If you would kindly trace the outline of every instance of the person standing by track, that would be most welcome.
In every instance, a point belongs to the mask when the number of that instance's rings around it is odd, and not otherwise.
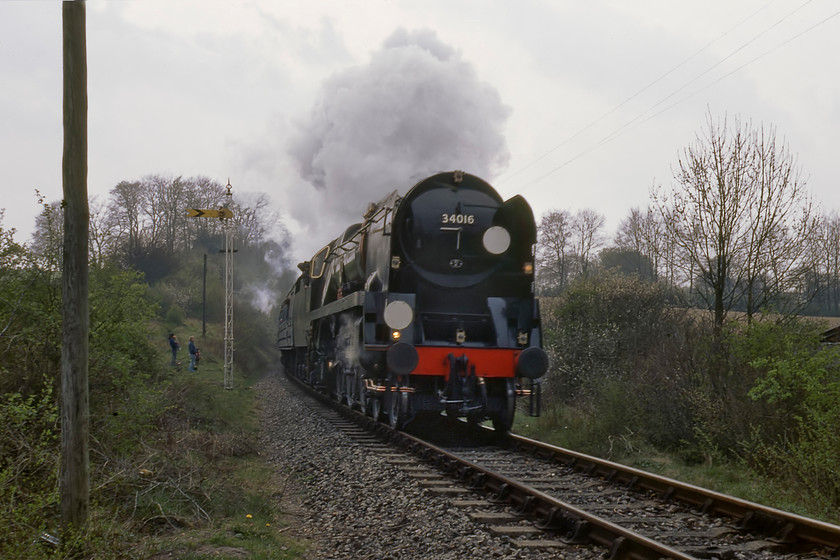
[[[188,348],[190,359],[190,364],[187,371],[196,371],[196,367],[197,361],[198,350],[195,344],[195,337],[190,335],[189,340]]]
[[[169,343],[171,348],[172,354],[171,366],[175,367],[179,364],[177,360],[177,352],[180,348],[180,344],[178,343],[176,335],[173,333],[169,333]]]

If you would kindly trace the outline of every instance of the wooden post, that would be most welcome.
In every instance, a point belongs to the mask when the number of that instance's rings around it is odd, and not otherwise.
[[[202,337],[206,337],[206,295],[207,273],[207,253],[205,252],[203,259],[203,277],[202,300]]]
[[[63,310],[61,385],[61,474],[60,478],[61,516],[63,527],[80,527],[87,522],[89,510],[89,443],[88,346],[89,317],[88,294],[88,246],[89,212],[87,193],[87,92],[85,6],[84,2],[64,1],[63,6],[63,121],[64,137],[62,170],[64,217],[63,260]]]

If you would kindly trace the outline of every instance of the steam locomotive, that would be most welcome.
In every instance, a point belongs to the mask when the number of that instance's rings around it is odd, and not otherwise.
[[[534,255],[537,231],[531,208],[520,195],[504,201],[493,187],[478,177],[459,171],[436,174],[419,182],[402,198],[395,191],[368,207],[361,223],[355,223],[299,267],[302,273],[283,300],[279,315],[278,343],[285,371],[377,419],[387,420],[395,429],[429,415],[442,415],[478,423],[490,420],[497,432],[511,429],[518,397],[527,398],[529,415],[539,416],[541,379],[549,364],[541,343],[539,303],[534,296]]]

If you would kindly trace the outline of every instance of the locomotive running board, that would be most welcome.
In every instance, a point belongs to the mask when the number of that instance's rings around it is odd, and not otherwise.
[[[340,312],[349,309],[362,306],[364,302],[364,292],[360,290],[356,292],[352,292],[337,300],[326,304],[319,308],[312,310],[309,315],[310,320],[320,319]]]

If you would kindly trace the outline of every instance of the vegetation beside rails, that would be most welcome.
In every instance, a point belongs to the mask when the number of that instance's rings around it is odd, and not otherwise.
[[[803,492],[801,484],[781,484],[779,477],[759,473],[743,460],[718,458],[698,463],[687,461],[685,456],[677,451],[664,451],[657,449],[630,432],[605,437],[597,421],[584,418],[580,411],[566,410],[546,410],[541,418],[529,418],[523,413],[517,417],[513,431],[518,434],[569,449],[614,461],[631,467],[730,495],[771,507],[835,524],[840,524],[840,513],[823,502],[815,502],[811,494]]]
[[[820,343],[820,334],[826,327],[811,320],[777,316],[755,316],[752,321],[729,321],[719,334],[695,312],[680,310],[679,296],[660,285],[606,272],[577,283],[543,309],[544,342],[551,358],[551,368],[544,381],[543,417],[536,419],[520,415],[514,430],[531,437],[652,471],[757,502],[834,523],[840,523],[840,407],[840,347]]]
[[[255,292],[248,282],[236,282],[245,301],[237,301],[237,351],[234,389],[223,390],[221,319],[223,315],[222,259],[205,259],[207,252],[218,255],[218,240],[204,235],[200,243],[187,239],[188,251],[166,253],[160,246],[140,248],[131,234],[115,235],[99,229],[89,265],[89,306],[90,316],[88,376],[89,397],[90,501],[87,524],[74,528],[61,527],[59,479],[61,426],[59,414],[62,330],[61,296],[62,204],[45,204],[30,245],[16,242],[14,229],[4,228],[0,209],[0,445],[0,559],[212,558],[239,556],[254,558],[297,558],[303,548],[289,538],[275,500],[282,490],[273,472],[257,453],[257,400],[250,386],[274,359],[262,350],[272,348],[274,327],[268,316],[249,302]],[[264,258],[268,251],[283,249],[243,230],[238,255],[238,278],[259,283],[260,293],[280,293],[278,276]],[[192,333],[205,353],[198,372],[188,372],[187,341]],[[181,340],[181,369],[171,368],[167,334],[175,331]],[[201,337],[201,316],[209,318],[207,337]],[[104,219],[93,222],[95,228],[124,221]],[[118,217],[126,214],[119,203],[112,208]]]
[[[57,423],[57,400],[48,382],[40,393],[25,397],[14,393],[5,395],[0,411],[4,425],[3,446],[4,462],[0,480],[0,521],[8,530],[0,542],[0,557],[5,559],[100,558],[158,559],[173,558],[192,560],[215,558],[293,559],[302,556],[304,545],[287,536],[288,524],[278,506],[285,484],[258,452],[258,398],[252,388],[263,369],[237,367],[233,389],[223,388],[223,359],[210,349],[223,347],[220,339],[212,334],[204,343],[197,337],[200,346],[208,346],[196,372],[188,372],[187,359],[177,368],[169,367],[169,354],[162,325],[151,339],[159,344],[150,368],[158,372],[120,396],[111,393],[106,407],[99,392],[95,390],[99,418],[93,420],[91,466],[91,508],[89,522],[83,529],[61,531],[58,509],[59,499],[57,486],[59,433]],[[178,330],[194,328],[196,323],[189,321]],[[180,357],[186,357],[186,341],[183,341]],[[10,461],[13,446],[18,459]]]
[[[143,558],[181,558],[191,560],[207,558],[242,557],[258,559],[295,559],[301,555],[304,547],[286,535],[288,526],[278,504],[284,490],[283,480],[259,453],[257,399],[253,386],[260,376],[237,367],[232,389],[223,389],[223,360],[211,358],[202,360],[196,372],[188,372],[185,363],[181,370],[173,373],[167,393],[169,412],[162,420],[156,448],[149,456],[143,468],[151,471],[143,481],[144,489],[134,491],[140,497],[134,517],[139,523],[138,535],[149,534],[134,547]]]

